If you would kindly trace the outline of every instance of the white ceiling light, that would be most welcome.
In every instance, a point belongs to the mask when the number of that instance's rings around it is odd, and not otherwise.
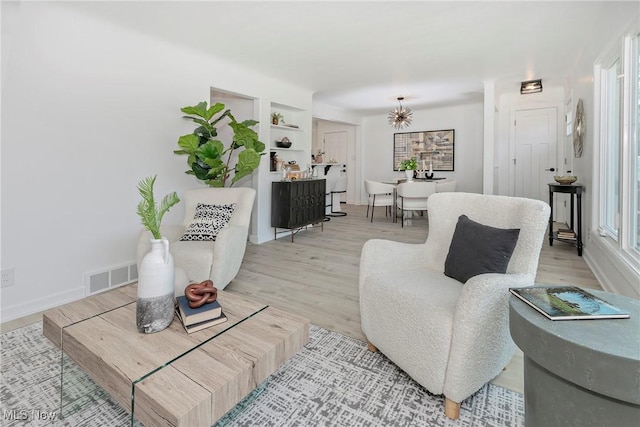
[[[411,110],[402,106],[401,101],[404,100],[404,97],[398,97],[399,107],[391,110],[388,115],[389,124],[393,127],[397,129],[401,129],[407,127],[411,124],[413,114]]]

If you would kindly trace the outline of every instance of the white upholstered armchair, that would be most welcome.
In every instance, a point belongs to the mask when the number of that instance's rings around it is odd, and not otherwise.
[[[430,392],[445,395],[445,412],[449,418],[458,418],[461,402],[499,374],[514,354],[515,346],[510,336],[508,322],[509,287],[533,286],[541,248],[549,218],[549,206],[543,202],[530,199],[462,193],[447,192],[432,194],[428,200],[429,232],[425,244],[410,244],[378,239],[369,240],[363,247],[360,265],[359,288],[362,329],[370,344],[370,349],[380,351]],[[489,252],[488,246],[502,234],[513,236],[511,258],[498,257],[504,264],[505,273],[483,273],[461,281],[444,274],[454,275],[456,256],[448,254],[453,241],[465,248],[472,247],[462,239],[470,239],[481,246],[470,257],[468,253],[457,259],[463,268],[472,263],[470,258],[481,258],[482,253]],[[482,231],[491,232],[481,238],[474,232],[456,232],[460,215],[465,215]]]
[[[170,250],[176,266],[182,268],[186,273],[189,280],[199,282],[210,278],[218,289],[223,289],[236,277],[244,256],[251,217],[256,191],[251,188],[206,188],[190,190],[185,193],[183,200],[185,204],[185,218],[182,225],[161,225],[161,234],[170,241]],[[235,208],[227,225],[222,228],[218,233],[215,241],[180,241],[181,238],[194,218],[198,204],[213,205],[228,205],[236,203]],[[148,231],[143,230],[138,238],[137,257],[138,266],[149,249],[151,236]]]

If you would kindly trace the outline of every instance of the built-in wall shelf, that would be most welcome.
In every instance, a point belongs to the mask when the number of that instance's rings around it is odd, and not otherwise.
[[[271,102],[271,113],[279,113],[282,117],[282,124],[274,125],[270,124],[270,138],[268,146],[271,153],[272,158],[275,153],[280,161],[284,160],[287,163],[294,160],[303,170],[307,164],[310,164],[311,152],[311,137],[310,131],[306,128],[306,124],[309,120],[309,112],[292,106]],[[285,137],[292,143],[289,148],[278,147],[275,141],[282,141]],[[287,126],[287,123],[294,124],[299,127]]]
[[[277,147],[273,146],[275,147],[271,147],[271,151],[281,151],[285,152],[290,151],[294,151],[298,152],[301,151],[305,151],[305,149],[299,148],[287,148]]]
[[[295,131],[302,131],[302,129],[298,127],[299,128],[283,125],[273,125],[272,123],[271,128],[274,129],[279,129]]]

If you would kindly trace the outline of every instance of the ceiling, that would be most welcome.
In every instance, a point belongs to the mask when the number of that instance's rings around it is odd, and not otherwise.
[[[128,28],[211,54],[314,91],[314,101],[367,114],[389,110],[396,105],[398,95],[406,98],[403,104],[413,108],[435,106],[483,99],[483,81],[496,81],[496,87],[518,90],[520,81],[541,78],[544,85],[560,84],[582,57],[593,58],[605,48],[604,44],[621,29],[620,24],[640,15],[640,1],[582,1],[447,2],[427,1],[377,1],[329,2],[325,1],[253,2],[241,1],[120,2],[70,2],[69,6],[94,14]]]

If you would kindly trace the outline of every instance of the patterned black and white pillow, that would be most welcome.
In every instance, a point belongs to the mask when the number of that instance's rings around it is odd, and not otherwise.
[[[196,209],[193,221],[189,225],[180,240],[183,241],[214,241],[219,231],[228,224],[236,208],[236,203],[223,205],[210,205],[198,203]]]

